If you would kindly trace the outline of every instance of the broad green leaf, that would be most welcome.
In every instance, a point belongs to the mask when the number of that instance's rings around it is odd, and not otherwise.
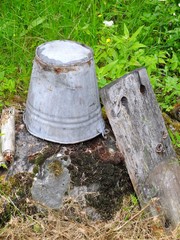
[[[4,78],[5,72],[3,71],[1,72],[0,73],[0,80],[2,80]]]
[[[103,60],[107,57],[107,53],[104,51],[101,53],[97,56],[96,56],[95,60],[96,64],[100,62],[102,62],[102,60]]]
[[[0,162],[0,168],[6,169],[7,170],[8,169],[5,163],[4,162]]]
[[[163,58],[158,58],[159,63],[164,64],[165,64],[165,62]]]
[[[122,49],[123,45],[126,45],[124,44],[128,41],[125,39],[123,38],[125,37],[121,37],[113,36],[112,41],[113,39],[114,47],[115,47],[119,49]]]
[[[27,30],[23,31],[20,35],[21,37],[25,35],[31,30],[37,26],[41,24],[45,21],[47,17],[39,17],[37,18],[31,22],[32,23],[28,26]]]
[[[174,70],[178,68],[179,62],[178,58],[175,52],[173,52],[173,55],[169,62],[171,63],[171,69]]]
[[[131,50],[138,50],[138,49],[147,47],[147,46],[138,42],[136,42],[128,49]]]
[[[140,26],[142,27],[139,27],[135,33],[134,32],[130,39],[130,41],[134,41],[138,35],[139,35],[142,30],[144,26]]]
[[[103,87],[107,84],[107,80],[103,77],[99,77],[98,85],[101,89]]]
[[[127,40],[129,37],[129,31],[125,23],[124,24],[124,35]]]
[[[129,66],[135,66],[139,67],[142,66],[136,59],[131,59],[129,62]]]
[[[114,59],[118,59],[118,54],[116,50],[112,48],[109,48],[107,51],[110,57],[111,55],[113,58]]]
[[[158,57],[165,58],[166,60],[168,53],[167,51],[159,51],[158,53]]]
[[[111,71],[114,66],[115,66],[118,61],[117,59],[116,61],[114,61],[101,68],[100,69],[100,73],[104,75],[105,75],[110,71]]]

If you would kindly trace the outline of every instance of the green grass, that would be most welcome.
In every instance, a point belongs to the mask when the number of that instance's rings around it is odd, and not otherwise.
[[[96,14],[94,1],[82,4],[81,1],[59,1],[53,2],[48,0],[44,1],[22,1],[16,0],[9,3],[5,1],[1,1],[0,6],[1,10],[0,17],[0,37],[1,41],[0,58],[0,74],[1,78],[0,80],[3,85],[1,88],[0,93],[4,99],[16,92],[18,94],[23,94],[27,92],[32,65],[32,61],[34,57],[35,48],[40,44],[44,42],[56,39],[72,39],[72,40],[84,42],[89,45],[96,45],[96,39],[95,35],[96,27]],[[13,79],[15,85],[7,83]]]
[[[169,111],[176,102],[180,94],[179,79],[180,66],[179,61],[180,56],[178,39],[180,34],[179,23],[180,18],[178,1],[168,0],[164,1],[152,0],[113,0],[109,1],[105,0],[101,1],[93,0],[87,1],[73,0],[59,1],[42,0],[37,1],[33,0],[19,0],[9,1],[1,0],[0,5],[0,41],[1,45],[0,52],[0,103],[2,108],[16,94],[25,98],[27,93],[31,73],[32,65],[36,47],[42,43],[57,39],[68,39],[84,43],[94,49],[99,85],[101,87],[126,73],[140,66],[146,66],[159,103],[164,111]],[[106,27],[103,23],[104,19],[108,21],[113,20],[115,24],[111,27]],[[131,38],[138,29],[142,29],[133,41]],[[165,99],[166,95],[171,96]],[[129,52],[129,47],[133,48]]]

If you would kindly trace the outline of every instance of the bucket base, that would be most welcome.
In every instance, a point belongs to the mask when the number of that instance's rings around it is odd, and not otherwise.
[[[103,119],[101,118],[94,122],[89,126],[84,127],[84,126],[73,129],[61,128],[52,128],[52,126],[47,126],[43,124],[37,124],[37,122],[33,121],[27,117],[26,118],[26,113],[24,113],[23,120],[29,133],[41,139],[56,143],[65,144],[73,144],[89,140],[101,134],[104,135],[105,127],[105,125]]]

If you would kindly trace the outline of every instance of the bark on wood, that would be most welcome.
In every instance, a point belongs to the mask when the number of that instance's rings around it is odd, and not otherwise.
[[[124,155],[127,168],[129,174],[133,185],[141,205],[143,206],[151,199],[155,197],[159,197],[159,202],[156,207],[152,207],[151,211],[154,215],[160,208],[167,221],[170,221],[174,226],[177,225],[180,220],[180,169],[175,152],[172,147],[171,142],[153,91],[149,81],[147,73],[145,68],[141,68],[136,70],[101,89],[101,96],[106,112],[108,118],[116,138],[117,143],[120,150]]]
[[[1,120],[1,138],[2,150],[3,156],[6,161],[11,162],[14,160],[15,146],[15,108],[13,107],[5,109],[2,111]]]
[[[2,153],[1,142],[1,137],[0,139],[0,168],[4,166],[5,166],[5,161]]]

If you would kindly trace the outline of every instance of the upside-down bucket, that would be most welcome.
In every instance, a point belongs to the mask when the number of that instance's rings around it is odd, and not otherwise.
[[[71,41],[61,41],[57,40],[41,44],[36,50],[36,55],[34,60],[30,83],[24,116],[24,121],[29,132],[35,136],[40,138],[54,142],[67,144],[70,143],[76,143],[90,139],[104,132],[104,122],[102,117],[94,63],[92,50],[87,46]]]

